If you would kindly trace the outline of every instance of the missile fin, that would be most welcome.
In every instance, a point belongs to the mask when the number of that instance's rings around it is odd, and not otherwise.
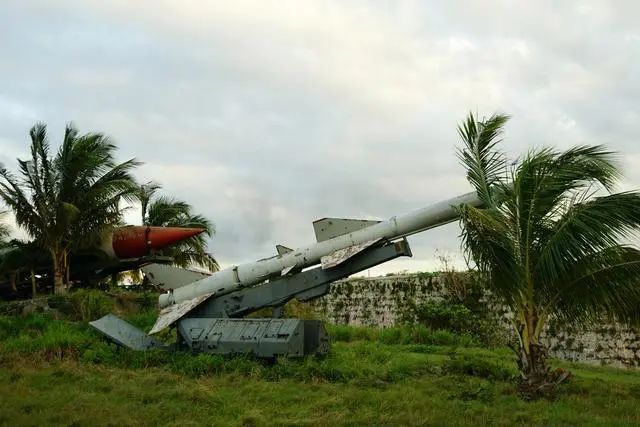
[[[318,243],[332,238],[350,233],[376,224],[380,222],[375,220],[347,219],[339,218],[324,218],[313,222],[314,231],[316,236],[316,239]]]
[[[176,304],[170,305],[160,311],[159,315],[153,327],[149,333],[150,335],[161,331],[170,326],[209,298],[215,294],[213,293],[206,293],[208,294],[201,295],[192,299],[183,301]]]
[[[381,237],[377,239],[371,240],[360,244],[347,247],[348,248],[341,249],[321,258],[322,269],[328,269],[336,266],[346,261],[361,252],[372,246],[377,243],[383,240]]]
[[[277,244],[279,245],[276,245],[276,249],[278,253],[278,255],[283,255],[290,252],[293,252],[293,249],[290,248],[282,245]]]
[[[285,276],[286,275],[292,271],[293,271],[296,266],[296,264],[289,266],[281,270],[281,276]]]
[[[89,325],[108,338],[119,345],[135,350],[144,350],[152,348],[166,348],[164,344],[156,339],[146,334],[141,330],[112,314],[108,314],[103,317],[95,321],[89,322]]]
[[[154,285],[164,290],[176,289],[183,286],[210,276],[210,273],[201,272],[168,265],[157,264],[153,263],[145,266],[141,268],[145,275],[150,281]]]

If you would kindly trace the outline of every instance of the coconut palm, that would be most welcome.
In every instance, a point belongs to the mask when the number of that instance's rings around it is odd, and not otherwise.
[[[521,389],[532,397],[554,386],[553,377],[546,365],[546,350],[540,338],[550,318],[583,327],[593,323],[605,316],[613,320],[632,322],[640,321],[640,250],[626,243],[640,225],[640,193],[634,191],[614,193],[613,188],[620,176],[614,154],[603,146],[578,146],[563,152],[549,148],[534,150],[508,168],[504,155],[497,148],[501,131],[509,117],[502,115],[495,115],[486,120],[478,120],[471,115],[458,129],[464,145],[460,152],[460,158],[467,171],[467,177],[484,203],[483,209],[465,205],[460,207],[463,244],[467,254],[487,280],[490,291],[513,311]]]
[[[141,205],[142,224],[152,226],[203,228],[205,232],[169,248],[164,249],[163,253],[172,257],[176,266],[187,267],[193,264],[199,265],[213,271],[220,270],[216,259],[207,252],[206,237],[211,237],[215,232],[215,225],[204,216],[192,213],[192,207],[188,203],[164,196],[156,196],[157,191],[162,187],[158,184],[153,182],[149,182],[140,186],[138,195]]]
[[[0,168],[0,196],[12,210],[18,223],[38,244],[49,252],[52,260],[55,293],[66,292],[68,284],[69,253],[71,249],[88,247],[98,242],[103,234],[119,223],[121,216],[119,205],[121,200],[133,201],[138,187],[130,173],[139,163],[133,159],[117,164],[114,159],[116,147],[107,137],[99,133],[90,133],[82,135],[71,125],[66,126],[63,142],[55,155],[51,155],[45,124],[38,123],[30,131],[31,143],[29,160],[18,160],[18,177],[4,168]]]

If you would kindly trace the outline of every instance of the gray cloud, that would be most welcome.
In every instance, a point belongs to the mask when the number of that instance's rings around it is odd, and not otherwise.
[[[622,152],[627,175],[623,188],[640,187],[640,147],[634,138],[639,134],[640,52],[636,2],[564,2],[553,7],[504,1],[466,3],[460,8],[452,2],[277,2],[253,1],[219,2],[90,2],[69,0],[60,2],[10,1],[3,3],[0,23],[0,161],[10,164],[26,151],[28,129],[37,119],[49,123],[53,140],[60,136],[65,122],[72,120],[84,131],[101,130],[118,141],[122,158],[135,156],[145,161],[139,176],[161,182],[168,193],[185,199],[216,221],[218,232],[211,246],[223,263],[235,263],[272,254],[275,244],[301,245],[313,240],[311,221],[322,216],[385,218],[469,190],[456,158],[456,125],[470,109],[486,115],[498,110],[512,115],[503,147],[514,156],[541,144],[568,147],[578,143],[605,143]],[[393,263],[379,271],[430,268],[435,249],[458,250],[457,227],[452,225],[413,238],[414,260]]]

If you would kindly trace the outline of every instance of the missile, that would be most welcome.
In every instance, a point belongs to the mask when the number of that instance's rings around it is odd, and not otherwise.
[[[103,239],[100,248],[105,254],[111,258],[116,258],[121,260],[126,259],[138,258],[150,255],[153,251],[162,249],[199,234],[206,230],[199,228],[166,227],[146,226],[124,226],[115,229]]]
[[[320,220],[315,223],[317,243],[294,250],[282,247],[278,249],[278,255],[257,261],[230,267],[214,273],[208,277],[183,286],[159,297],[159,305],[163,312],[168,312],[175,304],[188,306],[191,300],[195,304],[205,298],[221,295],[261,283],[271,278],[288,274],[321,263],[324,268],[332,268],[358,253],[384,240],[390,241],[401,238],[454,221],[458,218],[456,207],[465,204],[478,207],[482,204],[476,193],[472,192],[440,202],[406,214],[392,217],[384,222],[373,221],[330,219]],[[155,330],[159,330],[161,322],[159,318]]]

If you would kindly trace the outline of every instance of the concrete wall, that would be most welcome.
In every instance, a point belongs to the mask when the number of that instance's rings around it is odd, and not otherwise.
[[[407,317],[413,307],[429,300],[443,300],[449,296],[452,288],[443,275],[421,274],[365,278],[354,278],[336,283],[332,287],[330,294],[314,302],[314,307],[325,315],[328,321],[338,324],[363,325],[385,327],[393,325]],[[640,366],[640,331],[623,325],[604,323],[588,330],[571,330],[551,324],[544,334],[544,341],[548,347],[551,356],[567,360],[606,365],[633,367]],[[512,315],[507,308],[497,303],[487,294],[480,298],[482,305],[496,317],[498,324],[509,334],[509,319]]]

